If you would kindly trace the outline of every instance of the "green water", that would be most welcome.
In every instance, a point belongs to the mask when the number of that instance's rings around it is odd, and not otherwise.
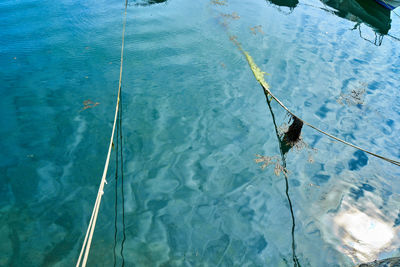
[[[274,175],[275,164],[264,169],[254,161],[256,154],[273,157],[282,162],[273,120],[263,92],[253,75],[243,55],[229,38],[234,35],[263,71],[269,74],[265,78],[275,95],[303,119],[343,139],[393,159],[399,160],[400,80],[400,19],[393,13],[390,18],[379,15],[386,13],[373,3],[368,7],[379,10],[377,25],[367,16],[358,17],[339,9],[333,1],[268,1],[260,0],[194,1],[171,0],[132,2],[128,4],[122,84],[124,179],[124,215],[118,190],[116,264],[128,266],[295,266],[294,259],[302,266],[351,266],[357,263],[399,255],[400,195],[400,171],[398,167],[332,140],[305,126],[302,132],[303,143],[286,154],[288,184],[282,174]],[[1,81],[0,174],[0,266],[70,266],[76,263],[93,207],[105,160],[114,117],[118,81],[124,1],[15,1],[5,0],[0,3],[0,77]],[[115,234],[115,153],[113,153],[97,224],[87,266],[113,266]],[[274,102],[270,105],[279,129],[288,124],[289,116]],[[126,239],[121,257],[120,252],[123,235],[122,215],[124,217]],[[98,105],[84,110],[84,100],[90,100]]]

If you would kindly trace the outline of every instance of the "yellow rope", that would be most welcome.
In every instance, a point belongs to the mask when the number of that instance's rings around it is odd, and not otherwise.
[[[87,262],[88,256],[90,249],[93,235],[98,215],[100,205],[102,197],[104,193],[104,186],[107,182],[106,183],[106,179],[109,163],[113,142],[116,125],[117,117],[119,106],[121,91],[121,86],[123,65],[123,61],[124,43],[126,23],[127,11],[127,0],[126,0],[125,5],[123,26],[121,51],[120,68],[119,81],[117,98],[117,102],[115,110],[115,114],[112,132],[110,141],[106,160],[100,185],[98,191],[97,197],[95,202],[90,220],[84,240],[80,254],[77,262],[76,267],[80,266],[85,267]],[[83,255],[83,260],[81,259]]]
[[[269,95],[283,108],[289,113],[293,116],[296,117],[306,125],[331,138],[335,140],[362,151],[378,158],[382,159],[395,165],[400,166],[400,162],[377,154],[369,151],[353,144],[343,140],[331,134],[326,132],[311,124],[305,121],[295,114],[290,110],[276,97],[270,91],[268,83],[265,81],[264,76],[265,72],[262,72],[260,68],[256,65],[253,59],[249,54],[249,53],[244,50],[241,45],[236,39],[236,37],[229,38],[236,44],[240,51],[244,54],[249,65],[255,77],[262,87],[265,92]]]

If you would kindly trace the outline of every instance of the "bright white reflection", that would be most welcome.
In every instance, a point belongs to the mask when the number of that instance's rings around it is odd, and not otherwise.
[[[391,247],[396,235],[395,230],[390,223],[386,222],[379,218],[362,212],[354,208],[353,208],[340,212],[334,217],[335,231],[338,236],[341,239],[344,251],[347,254],[356,261],[360,260],[363,261],[368,261],[375,260],[380,252]]]
[[[350,258],[352,262],[346,262],[345,266],[349,266],[372,261],[389,257],[398,256],[398,250],[400,246],[400,226],[395,226],[395,221],[398,216],[398,208],[400,205],[400,195],[394,194],[384,200],[378,192],[363,192],[363,196],[355,200],[351,192],[352,185],[345,182],[341,182],[336,182],[326,186],[325,191],[321,192],[318,197],[318,201],[314,202],[310,209],[314,217],[318,227],[325,242],[331,245],[345,255]],[[344,258],[345,261],[349,260]]]

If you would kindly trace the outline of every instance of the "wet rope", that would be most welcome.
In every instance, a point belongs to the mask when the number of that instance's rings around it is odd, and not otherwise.
[[[124,43],[126,23],[127,11],[127,7],[128,1],[126,0],[125,2],[124,17],[122,35],[121,55],[120,62],[120,66],[119,83],[118,88],[117,101],[112,131],[108,151],[104,168],[103,173],[99,187],[96,200],[94,205],[92,213],[87,230],[81,250],[76,266],[76,267],[80,266],[85,267],[87,262],[88,256],[90,249],[94,231],[97,220],[100,205],[102,197],[104,193],[104,186],[107,182],[106,179],[110,158],[113,143],[117,120],[118,113],[120,104],[121,88],[122,77],[123,65],[123,61]]]
[[[400,162],[377,154],[369,151],[346,141],[339,138],[331,134],[326,132],[311,124],[305,121],[290,110],[274,95],[270,91],[268,83],[264,80],[264,76],[265,72],[262,72],[259,68],[255,63],[253,59],[249,54],[249,53],[244,50],[241,45],[236,39],[237,38],[232,36],[230,39],[239,49],[245,57],[255,77],[262,87],[265,92],[290,114],[295,117],[296,117],[306,125],[323,134],[335,140],[352,147],[356,149],[360,150],[375,157],[379,158],[395,165],[400,166]]]

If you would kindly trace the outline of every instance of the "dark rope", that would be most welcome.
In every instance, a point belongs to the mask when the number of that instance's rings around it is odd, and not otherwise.
[[[117,117],[116,150],[116,159],[115,194],[115,223],[114,246],[114,267],[116,266],[116,254],[117,232],[117,223],[118,201],[118,169],[120,164],[121,172],[121,191],[122,213],[122,224],[123,238],[121,244],[120,254],[122,259],[122,266],[126,265],[125,264],[125,260],[123,255],[124,245],[126,239],[125,226],[125,217],[124,186],[124,178],[123,155],[123,146],[122,135],[123,137],[122,128],[122,86],[120,83],[120,89],[119,93],[118,102],[119,107]],[[125,13],[128,5],[128,0],[125,0]],[[120,156],[121,160],[119,165],[118,157]]]
[[[285,142],[279,135],[278,129],[273,111],[272,112],[271,101],[268,97],[268,95],[263,89],[266,100],[266,101],[270,110],[274,126],[276,135],[278,140],[281,157],[284,169],[283,173],[285,177],[286,190],[285,191],[289,206],[292,220],[291,238],[292,240],[292,253],[293,257],[294,267],[301,267],[301,266],[298,259],[296,255],[296,251],[295,234],[294,236],[295,230],[295,220],[292,202],[291,201],[289,193],[289,187],[288,178],[285,172],[287,164],[286,163],[285,153],[284,151],[286,146]]]
[[[116,144],[115,150],[116,148],[116,158],[115,177],[115,212],[114,231],[114,246],[113,250],[114,262],[114,267],[116,267],[116,263],[117,261],[116,257],[117,237],[118,227],[117,229],[118,209],[118,166],[119,168],[118,159],[119,140],[118,136],[119,130],[118,124],[116,129],[117,133]],[[119,112],[118,115],[116,116],[119,116]]]
[[[120,254],[122,258],[122,266],[124,266],[125,262],[123,254],[125,239],[126,241],[125,224],[125,207],[124,202],[125,204],[124,197],[124,181],[123,152],[123,144],[122,123],[122,95],[121,93],[120,100],[120,106],[119,113],[120,111],[119,118],[119,136],[121,145],[120,150],[121,164],[120,162],[121,170],[121,191],[122,211],[122,224],[123,238],[121,243],[121,247]]]
[[[121,146],[120,150],[121,164],[121,191],[122,211],[122,222],[123,238],[121,244],[121,248],[120,253],[122,260],[122,266],[126,265],[125,264],[125,260],[123,255],[124,245],[124,244],[126,240],[126,235],[125,228],[126,230],[125,221],[125,211],[124,190],[124,172],[123,161],[124,163],[123,156],[123,140],[122,135],[123,137],[122,128],[122,113],[123,115],[122,108],[122,90],[121,90],[119,102],[120,107],[119,110],[119,135]],[[127,9],[128,5],[128,0],[125,0],[125,9]]]

